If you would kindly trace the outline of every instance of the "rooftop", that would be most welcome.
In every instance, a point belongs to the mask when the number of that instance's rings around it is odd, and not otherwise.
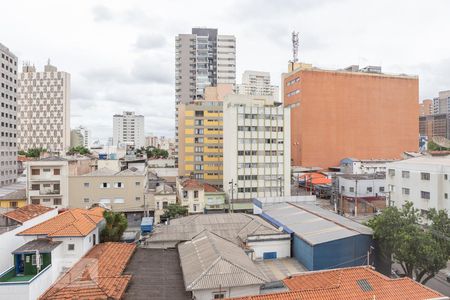
[[[264,209],[263,216],[275,224],[284,228],[287,232],[295,234],[312,245],[314,245],[362,234],[371,235],[372,231],[370,228],[327,210],[308,203],[291,203],[287,202],[273,205]]]
[[[50,211],[54,209],[49,207],[34,204],[30,204],[25,206],[24,206],[8,212],[3,214],[5,216],[10,219],[11,219],[20,223],[23,223]]]
[[[189,292],[185,291],[183,279],[178,252],[176,249],[155,249],[137,248],[134,254],[124,272],[126,274],[132,274],[131,280],[124,296],[124,299],[135,300],[145,300],[149,299],[156,300],[165,300],[169,299],[184,300],[189,300],[192,298]]]
[[[383,172],[381,173],[362,174],[345,174],[339,175],[339,177],[350,180],[372,180],[376,179],[383,180],[386,178],[386,174]]]
[[[88,210],[82,209],[71,209],[60,214],[46,221],[36,225],[21,232],[17,235],[45,235],[49,237],[71,237],[86,236],[96,228],[99,223],[103,220],[103,213],[104,209],[97,207]]]
[[[259,269],[240,247],[229,241],[215,234],[205,230],[191,240],[178,245],[185,287],[187,291],[210,289],[221,287],[232,287],[263,284],[269,281]]]
[[[79,261],[41,296],[40,299],[90,299],[94,300],[103,299],[122,299],[129,282],[132,276],[122,274],[130,259],[135,251],[136,245],[124,243],[103,243],[95,246]]]
[[[36,239],[28,242],[12,252],[14,254],[29,253],[38,251],[41,253],[49,253],[51,252],[63,242],[61,241],[52,241],[51,239],[41,238],[40,239]]]
[[[307,300],[358,300],[365,299],[388,300],[394,299],[415,300],[434,299],[444,297],[440,299],[448,299],[441,294],[430,289],[420,284],[409,278],[391,279],[375,271],[369,267],[353,267],[340,269],[310,272],[284,280],[284,284],[289,288],[289,292],[243,297],[234,299],[247,300]]]
[[[86,174],[81,175],[84,176],[133,176],[144,175],[145,171],[133,167],[122,171],[117,172],[117,171],[104,167]]]
[[[411,158],[399,161],[394,162],[387,165],[387,167],[391,166],[406,165],[425,165],[446,166],[450,166],[450,155],[448,156],[430,156],[426,155],[428,156],[423,156]]]

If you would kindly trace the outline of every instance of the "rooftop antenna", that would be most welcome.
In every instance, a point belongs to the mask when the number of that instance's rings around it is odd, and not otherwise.
[[[48,60],[47,65],[50,65],[50,58],[48,58]]]
[[[293,31],[292,34],[292,43],[293,57],[293,61],[291,62],[295,63],[298,62],[298,56],[299,38],[299,33],[295,31]]]

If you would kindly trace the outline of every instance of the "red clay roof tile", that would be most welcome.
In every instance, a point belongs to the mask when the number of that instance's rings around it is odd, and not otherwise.
[[[52,208],[40,205],[33,204],[29,204],[20,208],[18,208],[14,210],[3,214],[5,216],[20,223],[23,223],[36,217],[52,210],[54,209]]]

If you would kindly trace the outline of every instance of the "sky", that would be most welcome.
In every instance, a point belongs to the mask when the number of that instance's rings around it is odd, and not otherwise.
[[[99,1],[95,0],[16,0],[2,2],[0,22],[0,41],[19,57],[20,65],[25,61],[35,65],[41,71],[48,60],[60,70],[71,73],[71,128],[82,125],[90,129],[94,138],[104,141],[112,135],[112,116],[129,109],[145,116],[146,134],[174,136],[174,106],[175,36],[180,33],[190,33],[192,27],[219,28],[219,33],[236,35],[237,83],[241,81],[242,73],[246,70],[269,71],[274,84],[280,85],[281,74],[287,70],[287,62],[292,56],[291,31],[298,31],[300,36],[299,60],[321,68],[343,68],[353,64],[365,65],[381,65],[384,72],[419,75],[420,100],[437,96],[439,90],[450,90],[450,1],[388,0],[225,0],[219,1],[187,0],[126,0]]]

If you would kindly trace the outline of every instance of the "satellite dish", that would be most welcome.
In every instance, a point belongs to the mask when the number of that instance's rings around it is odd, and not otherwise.
[[[432,141],[439,146],[445,148],[450,148],[450,140],[444,137],[440,136],[436,136],[432,138]]]

